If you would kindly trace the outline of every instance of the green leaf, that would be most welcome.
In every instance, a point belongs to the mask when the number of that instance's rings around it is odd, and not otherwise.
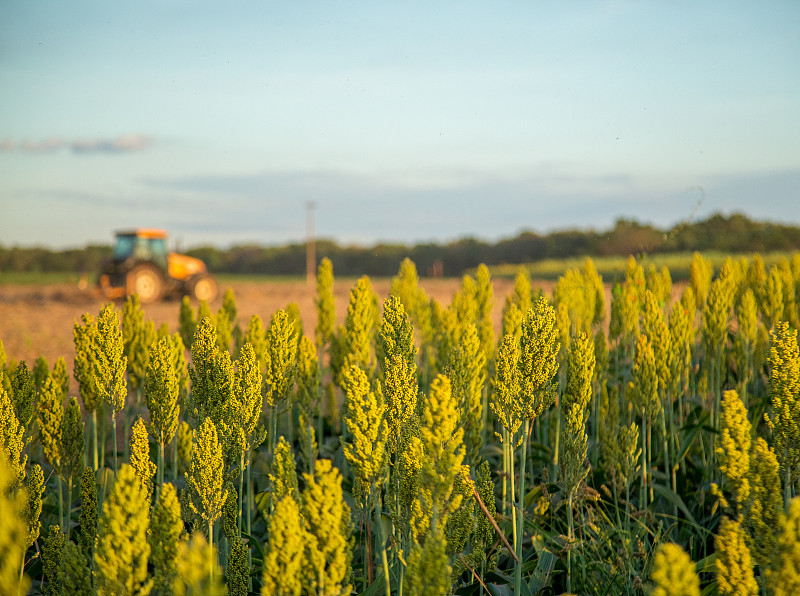
[[[503,585],[504,584],[513,584],[514,582],[512,577],[501,573],[495,570],[486,573],[484,580],[488,585],[490,583]]]
[[[265,519],[268,519],[269,515],[268,509],[269,505],[270,491],[266,490],[260,492],[255,495],[254,499],[257,509]]]
[[[381,594],[385,592],[385,582],[383,572],[381,571],[371,584],[363,592],[358,595],[361,596],[375,596]]]
[[[115,475],[114,471],[108,468],[102,468],[96,471],[95,475],[98,488],[98,511],[102,511],[103,502],[106,496],[109,495],[113,488],[115,481]]]
[[[690,425],[686,425],[678,432],[686,433],[680,448],[676,462],[676,463],[680,463],[684,458],[690,449],[695,440],[709,418],[709,413],[703,413],[695,423]]]
[[[697,523],[687,507],[681,497],[668,487],[657,484],[651,484],[652,489],[666,499],[671,503],[676,506],[682,511],[693,525],[697,527]]]
[[[491,457],[495,457],[499,458],[502,457],[503,453],[502,447],[498,444],[490,443],[492,444],[485,445],[480,449],[480,454],[483,459],[488,459]]]
[[[522,596],[533,596],[533,594],[530,589],[528,585],[528,584],[523,581],[522,581],[520,585],[520,591]]]
[[[264,552],[260,541],[251,535],[241,530],[240,535],[246,539],[247,539],[249,546],[258,552],[258,558],[263,559],[264,555]]]
[[[531,594],[536,594],[550,584],[550,577],[555,567],[558,557],[553,553],[546,549],[541,549],[537,566],[532,576],[527,585],[523,584]]]
[[[498,585],[489,583],[487,586],[492,596],[511,596],[511,586],[507,585]]]
[[[715,552],[696,562],[695,565],[696,571],[699,575],[699,573],[716,573],[716,565],[717,553]]]
[[[707,596],[713,594],[718,594],[718,581],[715,579],[708,584],[701,592],[701,596]]]

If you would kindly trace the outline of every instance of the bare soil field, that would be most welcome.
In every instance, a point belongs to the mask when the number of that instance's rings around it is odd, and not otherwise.
[[[84,312],[96,317],[107,302],[95,288],[83,290],[72,284],[36,285],[22,285],[4,284],[0,286],[0,337],[9,361],[26,361],[30,368],[39,356],[44,356],[51,366],[59,356],[63,356],[70,371],[74,356],[73,327]],[[302,281],[250,282],[244,281],[220,285],[219,297],[210,305],[214,312],[220,307],[222,294],[229,287],[233,289],[237,303],[239,324],[244,328],[253,314],[258,314],[266,325],[274,312],[293,302],[298,304],[306,333],[313,334],[316,323],[315,288]],[[172,332],[177,331],[180,300],[168,300],[142,306],[147,318],[153,320],[157,328],[165,322]],[[459,287],[460,279],[421,279],[420,284],[431,297],[446,305]],[[513,280],[498,279],[493,281],[495,297],[493,313],[496,329],[500,328],[502,308],[506,298],[513,288]],[[343,323],[354,279],[336,280],[334,289],[338,321]],[[389,279],[372,279],[373,287],[382,300],[387,296],[391,283]],[[547,294],[552,293],[552,281],[533,284],[543,288]],[[125,302],[118,302],[117,307],[121,315]]]

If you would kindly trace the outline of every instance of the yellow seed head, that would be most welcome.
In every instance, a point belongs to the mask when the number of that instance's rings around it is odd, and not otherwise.
[[[268,518],[269,541],[265,548],[262,581],[262,596],[300,596],[303,584],[302,579],[307,535],[302,525],[298,503],[288,495],[278,501],[273,512]]]
[[[728,481],[736,497],[737,509],[749,499],[750,487],[748,475],[750,470],[751,426],[747,416],[747,412],[736,391],[725,391],[723,395],[720,433],[717,438],[716,452],[720,470]]]
[[[651,596],[699,596],[700,592],[699,585],[699,580],[693,564],[688,555],[677,545],[673,543],[664,543],[657,550],[653,560],[650,578],[655,585]]]
[[[753,571],[753,565],[749,549],[746,543],[745,534],[738,522],[723,516],[720,525],[719,533],[715,540],[715,548],[717,555],[716,564],[718,588],[720,596],[748,596],[757,594],[759,590]]]

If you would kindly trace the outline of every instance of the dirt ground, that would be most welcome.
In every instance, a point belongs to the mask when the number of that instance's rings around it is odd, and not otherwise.
[[[39,356],[45,356],[51,367],[59,356],[64,357],[68,368],[71,372],[74,355],[73,326],[85,312],[97,317],[106,302],[95,288],[83,290],[72,284],[40,285],[16,285],[2,284],[0,288],[0,337],[9,361],[26,361],[30,368]],[[273,283],[259,282],[237,282],[221,285],[219,296],[210,306],[215,311],[220,307],[222,293],[229,287],[233,289],[237,303],[239,324],[244,328],[253,314],[258,314],[266,325],[275,311],[293,302],[298,304],[306,333],[312,334],[316,323],[315,288],[302,281],[292,282],[281,281]],[[177,331],[180,300],[170,300],[143,306],[146,317],[153,320],[157,327],[166,322],[172,332]],[[421,279],[420,284],[429,295],[444,304],[448,304],[461,283],[459,279]],[[513,286],[513,280],[499,279],[493,281],[495,300],[493,312],[496,329],[500,328],[502,307]],[[354,279],[337,280],[334,288],[338,322],[343,322]],[[373,279],[373,287],[382,300],[388,295],[390,279]],[[533,287],[542,287],[547,294],[552,292],[552,282],[535,282]],[[117,307],[121,315],[125,302],[118,302]]]

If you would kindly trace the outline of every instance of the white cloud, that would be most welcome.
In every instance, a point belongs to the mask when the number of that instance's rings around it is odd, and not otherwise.
[[[27,140],[21,141],[16,141],[12,139],[5,139],[0,142],[0,151],[5,152],[17,151],[25,153],[40,154],[51,153],[65,148],[76,154],[99,153],[107,153],[111,154],[141,151],[151,147],[154,143],[153,137],[143,134],[121,135],[113,138],[86,138],[67,140],[55,137],[32,141]]]

